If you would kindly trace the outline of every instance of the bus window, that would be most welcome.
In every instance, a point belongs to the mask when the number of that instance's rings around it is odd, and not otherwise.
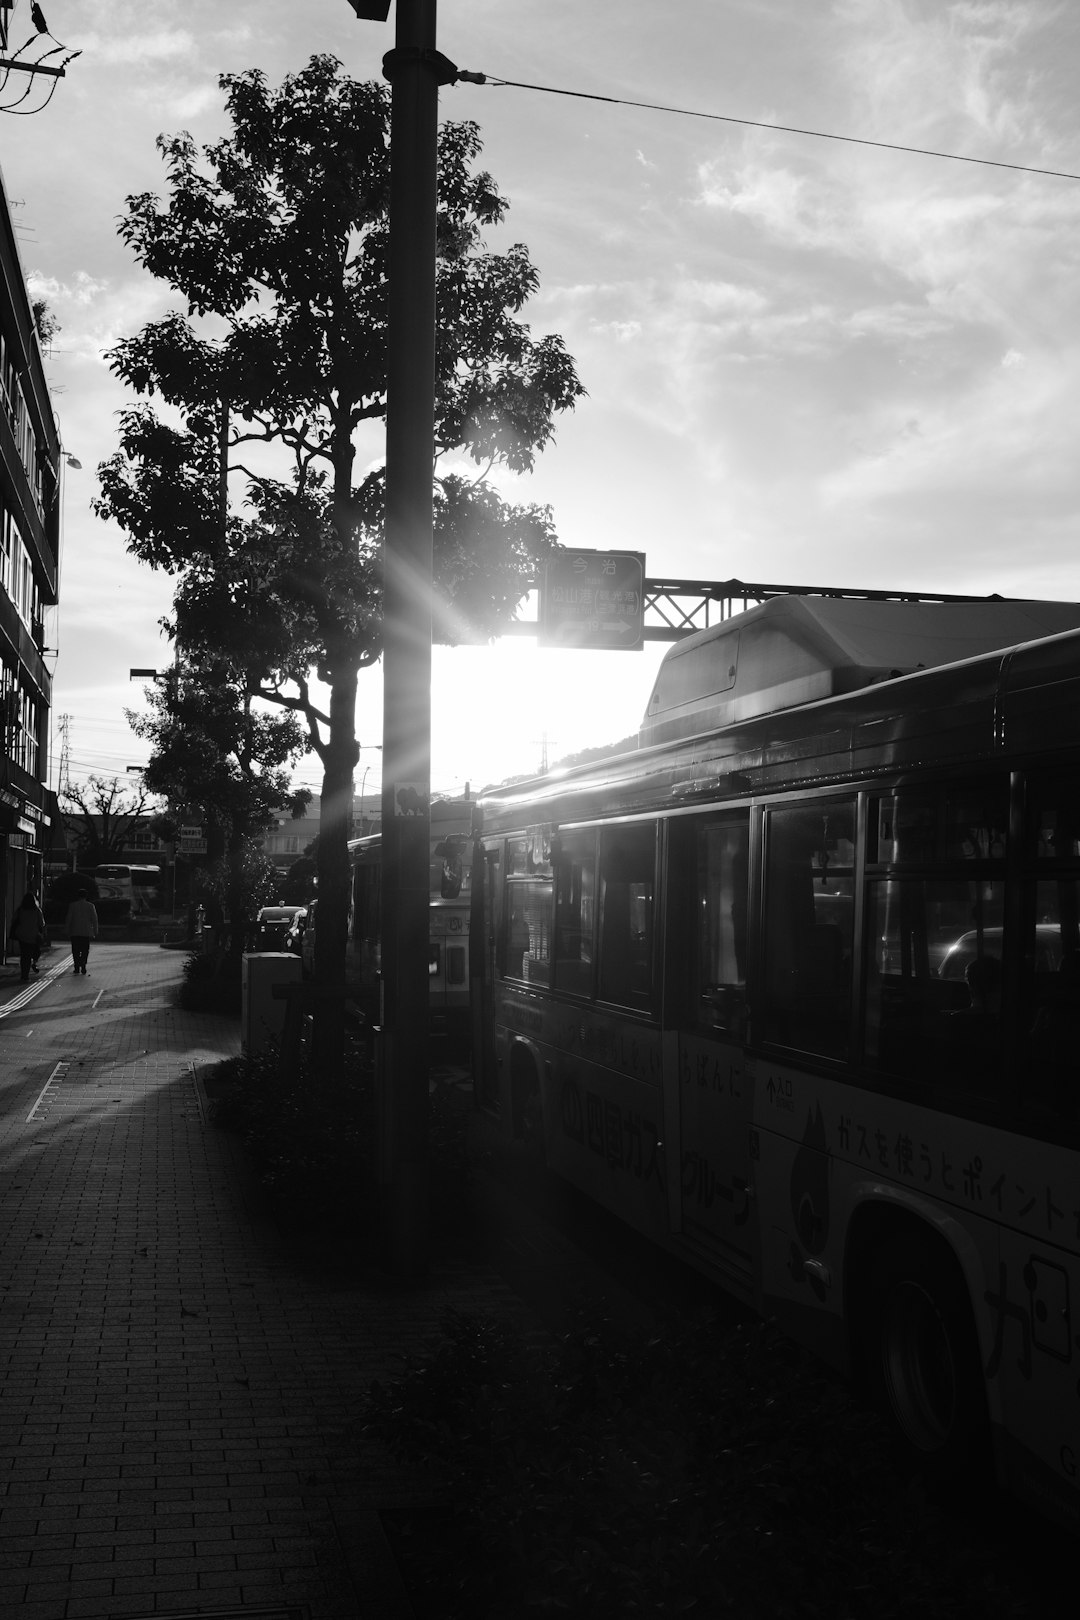
[[[998,880],[965,881],[943,876],[873,880],[868,884],[866,925],[868,942],[864,1056],[868,1064],[883,1073],[914,1079],[922,1077],[943,1088],[992,1097],[998,1092],[1003,1048],[1002,1012],[1004,884]]]
[[[737,820],[707,823],[697,826],[695,910],[698,918],[695,958],[691,975],[693,1003],[690,1013],[700,1030],[728,1030],[740,1038],[745,1026],[749,822],[748,813],[742,813]]]
[[[462,861],[469,848],[467,841],[462,837],[453,837],[436,843],[433,850],[430,875],[432,896],[447,899],[454,899],[460,896],[463,888],[468,888],[468,872]]]
[[[595,864],[596,834],[592,829],[561,834],[555,855],[555,935],[556,939],[555,984],[559,989],[582,995],[591,995],[593,990]]]
[[[654,982],[653,926],[656,844],[656,824],[646,824],[604,828],[600,841],[599,874],[600,902],[600,938],[599,999],[630,1007],[647,1008],[652,1005]]]
[[[550,982],[550,950],[552,895],[551,864],[538,854],[534,840],[527,838],[510,839],[507,848],[507,873],[504,906],[504,925],[500,941],[499,970],[503,976],[544,984]]]
[[[1080,774],[1063,769],[1035,776],[1029,784],[1025,857],[1032,877],[1026,888],[1025,916],[1029,923],[1022,960],[1020,1012],[1022,1067],[1021,1114],[1026,1125],[1052,1138],[1074,1142],[1080,1132]]]
[[[1073,772],[1063,770],[1044,776],[1036,776],[1030,785],[1029,800],[1028,855],[1039,861],[1054,860],[1075,862],[1080,860],[1080,776]]]
[[[1034,1112],[1055,1136],[1063,1127],[1075,1130],[1080,1120],[1080,942],[1077,937],[1077,909],[1080,902],[1080,878],[1064,876],[1056,882],[1041,881],[1035,884],[1035,922],[1027,941],[1023,967],[1022,1024],[1030,1036],[1021,1046],[1026,1060],[1023,1081],[1022,1112]]]
[[[1009,809],[1007,778],[998,775],[984,782],[957,784],[935,794],[913,791],[873,800],[868,857],[869,863],[910,867],[1003,858]]]
[[[765,1040],[825,1056],[846,1057],[849,1041],[853,947],[853,892],[854,804],[849,801],[824,801],[772,810],[768,815],[766,840],[762,1032]]]

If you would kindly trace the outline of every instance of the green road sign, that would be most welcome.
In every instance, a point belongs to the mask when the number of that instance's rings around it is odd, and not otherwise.
[[[567,549],[558,553],[547,566],[540,586],[538,636],[540,646],[602,650],[641,650],[644,640],[644,602],[645,558],[643,553]]]

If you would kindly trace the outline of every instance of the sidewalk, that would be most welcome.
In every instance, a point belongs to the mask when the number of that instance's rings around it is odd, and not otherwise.
[[[493,1272],[467,1267],[405,1286],[377,1276],[304,1267],[268,1217],[236,1139],[208,1124],[202,1078],[208,1066],[239,1049],[238,1023],[175,1006],[183,956],[154,945],[94,945],[86,978],[74,975],[64,946],[43,955],[40,978],[22,987],[15,972],[0,970],[0,1609],[24,1620],[212,1615],[247,1620],[406,1620],[412,1612],[382,1534],[378,1510],[424,1498],[424,1484],[372,1449],[359,1430],[362,1398],[371,1380],[394,1375],[400,1358],[437,1339],[446,1306],[524,1319],[522,1304]]]

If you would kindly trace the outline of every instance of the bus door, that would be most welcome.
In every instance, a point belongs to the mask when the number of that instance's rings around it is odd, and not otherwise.
[[[693,1248],[704,1252],[730,1288],[747,1298],[752,1296],[755,1240],[750,1201],[751,1083],[745,1060],[749,837],[748,809],[675,820],[670,825],[664,1021],[666,1118],[675,1124],[675,1152],[669,1154],[671,1224]]]

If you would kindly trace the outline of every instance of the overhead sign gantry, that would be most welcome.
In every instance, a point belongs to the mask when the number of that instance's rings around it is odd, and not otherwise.
[[[538,599],[536,619],[518,619],[502,633],[512,635],[536,635],[540,646],[559,649],[640,650],[646,642],[671,642],[705,629],[775,597],[794,596],[852,600],[936,603],[1000,600],[1004,598],[914,591],[865,590],[811,585],[746,582],[734,577],[718,581],[646,576],[645,553],[568,548],[558,552],[535,583]]]

